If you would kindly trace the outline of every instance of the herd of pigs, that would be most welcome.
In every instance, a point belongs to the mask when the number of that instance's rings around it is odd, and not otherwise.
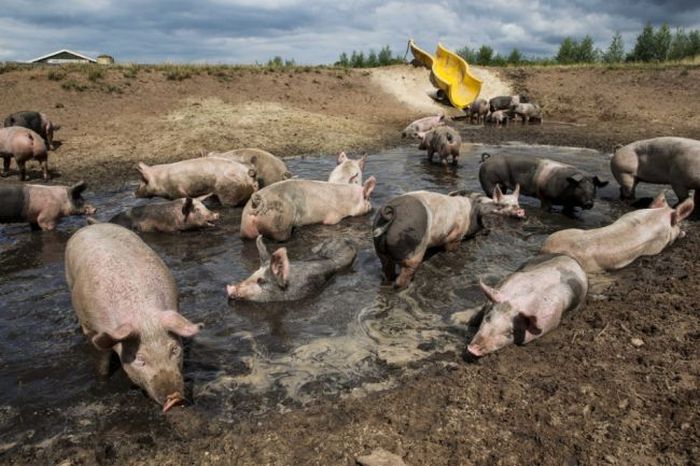
[[[370,198],[377,182],[374,176],[362,180],[367,156],[354,160],[341,152],[327,182],[294,178],[282,160],[260,149],[240,149],[157,166],[138,165],[140,180],[135,197],[160,197],[170,200],[127,209],[104,223],[89,217],[87,224],[72,235],[65,249],[65,271],[73,305],[84,334],[99,351],[98,370],[106,375],[111,351],[116,352],[127,375],[167,411],[184,401],[181,337],[193,337],[201,328],[178,313],[178,287],[164,261],[137,235],[135,231],[168,233],[214,226],[220,217],[202,202],[209,197],[224,206],[243,206],[239,235],[256,243],[260,260],[260,268],[244,281],[225,286],[229,299],[264,302],[296,300],[320,293],[336,273],[353,265],[358,246],[344,237],[326,240],[312,247],[312,257],[291,261],[284,246],[270,253],[262,238],[283,242],[290,238],[296,228],[312,224],[334,225],[346,217],[367,215],[372,209]],[[670,184],[679,200],[674,209],[668,205],[662,191],[647,208],[630,211],[608,226],[591,230],[567,229],[548,236],[540,253],[495,287],[479,282],[488,302],[481,310],[480,328],[465,349],[465,358],[478,358],[512,343],[523,345],[557,327],[564,312],[575,309],[586,300],[589,273],[621,269],[642,255],[657,254],[683,234],[679,223],[692,213],[700,191],[700,141],[676,137],[662,137],[638,141],[618,149],[611,159],[611,172],[620,185],[621,199],[633,200],[637,183]],[[568,215],[593,207],[597,188],[608,183],[571,165],[517,154],[482,154],[478,177],[486,195],[461,191],[446,194],[424,191],[409,192],[394,198],[378,209],[367,238],[372,237],[386,282],[399,289],[409,285],[429,249],[439,247],[453,252],[461,241],[478,233],[488,216],[525,218],[525,211],[519,206],[519,195],[537,197],[545,210],[557,205]],[[83,181],[71,186],[6,183],[0,185],[0,223],[27,222],[35,229],[52,230],[63,215],[94,214],[96,210],[81,197],[86,185]],[[48,180],[47,151],[57,126],[39,112],[20,112],[9,116],[0,132],[0,155],[3,159],[3,176],[8,176],[11,159],[15,159],[22,182],[26,179],[25,163],[31,159],[41,162],[44,178]],[[457,163],[462,138],[440,115],[414,121],[403,132],[404,137],[417,138],[431,160],[436,153],[443,163]],[[503,97],[513,109],[514,97]]]

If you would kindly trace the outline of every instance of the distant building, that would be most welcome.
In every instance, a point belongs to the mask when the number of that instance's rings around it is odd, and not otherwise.
[[[98,64],[107,65],[114,64],[115,62],[114,58],[111,56],[106,54],[102,54],[97,57],[96,60]]]
[[[28,61],[28,63],[39,64],[55,64],[78,63],[96,63],[97,60],[87,56],[65,49],[63,49]]]

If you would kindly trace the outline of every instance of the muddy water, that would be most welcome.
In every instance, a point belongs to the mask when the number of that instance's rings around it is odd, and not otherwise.
[[[456,254],[436,253],[421,266],[411,287],[401,292],[380,285],[380,268],[369,233],[372,215],[346,220],[333,227],[312,226],[299,229],[286,245],[292,259],[307,256],[311,246],[324,238],[340,235],[354,239],[361,248],[353,269],[335,278],[320,296],[300,302],[275,305],[228,304],[224,284],[246,278],[258,265],[255,243],[241,241],[237,235],[241,209],[222,209],[223,223],[216,229],[172,235],[143,234],[143,239],[161,255],[173,272],[181,293],[181,312],[193,321],[205,323],[205,329],[186,346],[184,371],[193,404],[188,408],[205,417],[230,422],[245,413],[261,413],[271,409],[286,409],[313,402],[317,397],[342,393],[362,393],[391,386],[393,373],[415,369],[432,353],[462,349],[468,329],[451,323],[452,313],[477,306],[483,301],[477,285],[480,278],[495,283],[536,252],[547,234],[566,227],[594,228],[609,223],[625,211],[614,199],[618,192],[614,182],[600,191],[595,208],[576,219],[538,210],[535,199],[523,199],[529,219],[497,221],[489,233],[464,242]],[[0,226],[0,449],[23,443],[39,443],[62,437],[78,438],[98,432],[107,436],[140,435],[167,427],[156,405],[131,385],[119,369],[108,381],[100,381],[94,373],[92,351],[79,331],[64,278],[63,251],[69,235],[85,223],[82,218],[65,218],[56,232],[32,232],[24,225]],[[475,146],[464,151],[458,169],[427,164],[422,152],[409,146],[370,156],[365,172],[378,178],[374,199],[375,207],[403,192],[420,189],[447,192],[463,188],[479,191],[477,176],[479,155],[484,151],[523,153],[574,163],[609,180],[608,157],[592,150],[511,145],[496,147]],[[124,207],[146,203],[131,196],[136,184],[128,184],[116,192],[93,192],[86,195],[98,208],[100,219],[107,219]],[[302,178],[324,179],[334,166],[334,157],[289,159],[289,169]],[[658,188],[642,186],[639,195],[652,195]]]

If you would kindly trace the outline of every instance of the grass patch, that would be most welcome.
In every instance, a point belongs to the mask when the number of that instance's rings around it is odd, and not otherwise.
[[[88,87],[74,80],[70,79],[70,80],[63,82],[61,85],[62,88],[67,91],[71,91],[82,92],[89,88]]]
[[[96,82],[104,78],[104,70],[100,68],[90,68],[89,70],[88,68],[87,76],[88,80],[92,82]]]
[[[58,70],[50,70],[47,75],[47,79],[51,81],[59,81],[63,80],[66,76],[65,74]]]

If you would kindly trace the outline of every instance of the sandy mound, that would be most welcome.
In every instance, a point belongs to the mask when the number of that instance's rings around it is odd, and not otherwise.
[[[383,67],[371,70],[371,78],[381,89],[392,95],[405,105],[421,113],[429,113],[444,112],[451,116],[463,114],[459,110],[441,105],[432,98],[436,90],[429,81],[430,71],[424,68],[400,65],[402,66]],[[470,66],[470,70],[475,76],[483,81],[480,97],[488,99],[500,95],[508,95],[512,93],[512,87],[506,82],[494,71],[475,66]]]

